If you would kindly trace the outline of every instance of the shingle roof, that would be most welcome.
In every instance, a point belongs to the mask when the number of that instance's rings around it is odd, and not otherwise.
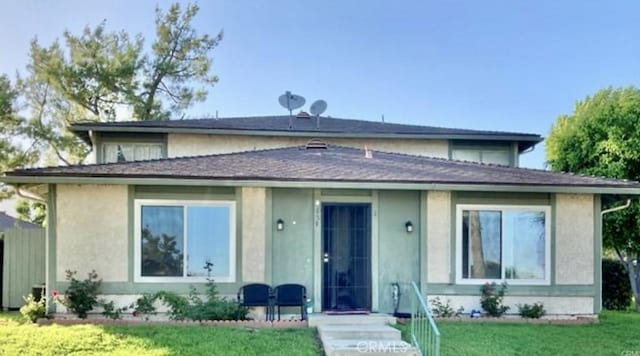
[[[325,117],[320,117],[318,126],[315,118],[293,118],[291,121],[289,116],[261,116],[259,117],[243,117],[212,119],[201,119],[154,121],[129,121],[100,123],[92,122],[76,123],[71,126],[71,130],[81,137],[88,139],[88,131],[163,132],[175,131],[188,132],[193,130],[215,132],[227,132],[231,131],[273,133],[280,135],[303,134],[307,133],[317,136],[321,134],[332,135],[330,134],[367,136],[388,135],[405,137],[409,136],[431,138],[486,139],[512,140],[526,143],[521,149],[527,148],[541,141],[542,137],[536,134],[495,131],[489,131],[400,124],[395,123]]]
[[[15,227],[26,229],[32,229],[41,228],[38,225],[20,220],[12,217],[3,212],[0,212],[0,232]]]
[[[154,178],[222,180],[241,181],[255,180],[264,181],[374,182],[383,183],[411,183],[492,185],[563,186],[628,188],[640,188],[640,183],[631,181],[609,179],[510,167],[392,153],[373,152],[373,158],[366,158],[363,150],[329,145],[328,149],[306,149],[302,147],[294,147],[226,154],[107,164],[70,166],[9,171],[6,176],[71,177]]]

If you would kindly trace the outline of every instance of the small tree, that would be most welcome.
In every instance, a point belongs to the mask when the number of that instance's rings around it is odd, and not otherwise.
[[[577,103],[572,114],[560,116],[552,128],[546,144],[547,162],[553,171],[564,171],[620,179],[640,180],[640,90],[634,87],[616,89],[608,88],[599,91],[595,94]],[[640,203],[634,201],[629,208],[604,215],[602,228],[604,247],[615,252],[619,260],[623,262],[635,297],[636,309],[640,312],[640,254]],[[608,202],[604,200],[603,209],[615,205],[620,205],[622,198]]]

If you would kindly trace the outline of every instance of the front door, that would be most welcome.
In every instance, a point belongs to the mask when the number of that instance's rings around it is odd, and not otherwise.
[[[323,246],[322,305],[323,311],[371,311],[371,205],[367,203],[325,203],[322,207],[322,242]]]

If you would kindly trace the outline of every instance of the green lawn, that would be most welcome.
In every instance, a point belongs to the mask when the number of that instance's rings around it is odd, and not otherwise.
[[[56,325],[39,327],[35,325],[19,322],[19,317],[14,314],[0,314],[0,355],[37,354],[42,355],[155,355],[318,355],[322,352],[314,329],[256,329],[201,326],[173,326],[141,325],[133,326],[111,325],[107,326],[87,325],[62,326]]]
[[[598,355],[640,355],[640,314],[635,313],[611,312],[606,312],[601,315],[600,324],[576,325],[550,325],[516,324],[438,322],[441,333],[441,347],[442,355]],[[403,337],[408,341],[409,324],[399,326],[403,333]]]
[[[204,326],[146,326],[142,325],[132,326],[113,325],[39,326],[19,322],[19,314],[0,314],[0,355],[17,355],[21,354],[58,355],[64,354],[85,355],[252,355],[320,355],[321,349],[314,329],[292,329],[288,330],[233,328]],[[602,315],[600,324],[578,325],[546,325],[440,322],[442,355],[640,355],[640,314],[633,313],[607,312]],[[410,325],[399,325],[405,338]]]

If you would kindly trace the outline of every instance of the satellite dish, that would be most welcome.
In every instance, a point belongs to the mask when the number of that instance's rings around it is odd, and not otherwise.
[[[291,112],[291,111],[302,107],[305,103],[304,97],[298,95],[292,94],[288,91],[279,97],[279,101],[280,105],[287,109]]]
[[[313,116],[317,116],[320,115],[326,111],[327,107],[327,103],[323,100],[317,100],[310,106],[310,111]]]

